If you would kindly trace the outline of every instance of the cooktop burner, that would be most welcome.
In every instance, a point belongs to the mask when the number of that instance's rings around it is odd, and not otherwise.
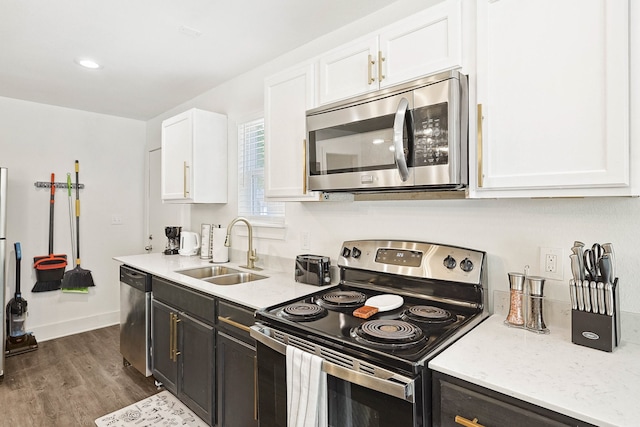
[[[364,293],[356,291],[349,291],[337,290],[339,291],[334,291],[323,294],[320,298],[316,300],[316,303],[323,307],[331,309],[336,309],[357,308],[361,306],[365,303],[367,297]]]
[[[419,327],[405,321],[381,319],[382,320],[374,320],[365,322],[351,332],[357,340],[372,345],[390,348],[408,348],[422,344],[425,339],[423,332]]]
[[[442,326],[454,323],[457,319],[457,317],[447,310],[435,306],[419,305],[411,307],[404,311],[402,317],[404,320]]]
[[[278,314],[283,317],[298,322],[311,321],[326,316],[327,312],[326,309],[315,304],[310,303],[298,302],[286,306],[281,309]]]

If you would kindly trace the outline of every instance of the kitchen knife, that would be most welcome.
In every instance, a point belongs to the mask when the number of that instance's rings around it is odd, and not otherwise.
[[[610,262],[611,269],[610,273],[610,277],[605,280],[609,281],[610,283],[614,283],[616,275],[615,255],[612,243],[603,243],[602,246],[604,253],[604,254],[608,255]]]
[[[588,280],[585,280],[581,283],[583,284],[584,302],[584,311],[589,312],[591,312],[591,308],[590,289],[590,284]]]
[[[597,286],[597,282],[595,281],[591,281],[590,284],[591,307],[593,313],[598,313],[598,303]]]
[[[570,291],[570,297],[572,309],[575,310],[577,309],[577,295],[576,282],[574,279],[570,279],[569,283]]]
[[[606,283],[605,286],[605,298],[606,314],[610,316],[614,315],[613,314],[614,300],[613,293],[613,285],[610,283]]]
[[[584,311],[584,296],[582,287],[583,281],[581,280],[575,283],[576,287],[576,291],[578,308],[580,311]]]
[[[571,269],[573,277],[576,283],[579,281],[583,280],[583,276],[584,272],[581,268],[580,258],[579,258],[578,254],[574,253],[570,255],[570,257]],[[576,248],[575,247],[571,249],[573,250],[572,251]]]
[[[612,261],[609,254],[604,253],[598,262],[599,264],[599,268],[601,275],[601,279],[604,283],[608,282],[613,283],[615,278],[612,274]]]
[[[606,314],[605,297],[605,286],[603,282],[598,282],[597,284],[598,308],[598,313],[601,314]]]
[[[578,259],[580,267],[581,276],[581,280],[585,279],[584,253],[584,248],[585,244],[582,242],[578,241],[574,241],[574,248],[576,248],[576,252],[575,250],[576,255],[578,255]]]

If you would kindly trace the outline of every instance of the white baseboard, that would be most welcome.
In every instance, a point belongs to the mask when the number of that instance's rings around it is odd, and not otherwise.
[[[34,334],[38,342],[40,342],[97,329],[104,327],[115,325],[120,323],[120,311],[112,311],[114,312],[104,313],[88,317],[79,318],[62,322],[40,326],[28,329]]]

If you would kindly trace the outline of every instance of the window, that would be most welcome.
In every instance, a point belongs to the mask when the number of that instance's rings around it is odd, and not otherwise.
[[[255,120],[243,123],[238,126],[238,161],[239,181],[238,214],[263,222],[284,223],[284,202],[271,202],[265,201],[264,180],[264,118]]]

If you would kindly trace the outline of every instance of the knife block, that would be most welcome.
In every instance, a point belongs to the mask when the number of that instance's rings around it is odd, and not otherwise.
[[[572,343],[604,351],[611,352],[620,344],[620,322],[619,293],[617,289],[618,282],[618,278],[616,278],[613,285],[613,316],[577,310],[572,310],[571,317]]]

